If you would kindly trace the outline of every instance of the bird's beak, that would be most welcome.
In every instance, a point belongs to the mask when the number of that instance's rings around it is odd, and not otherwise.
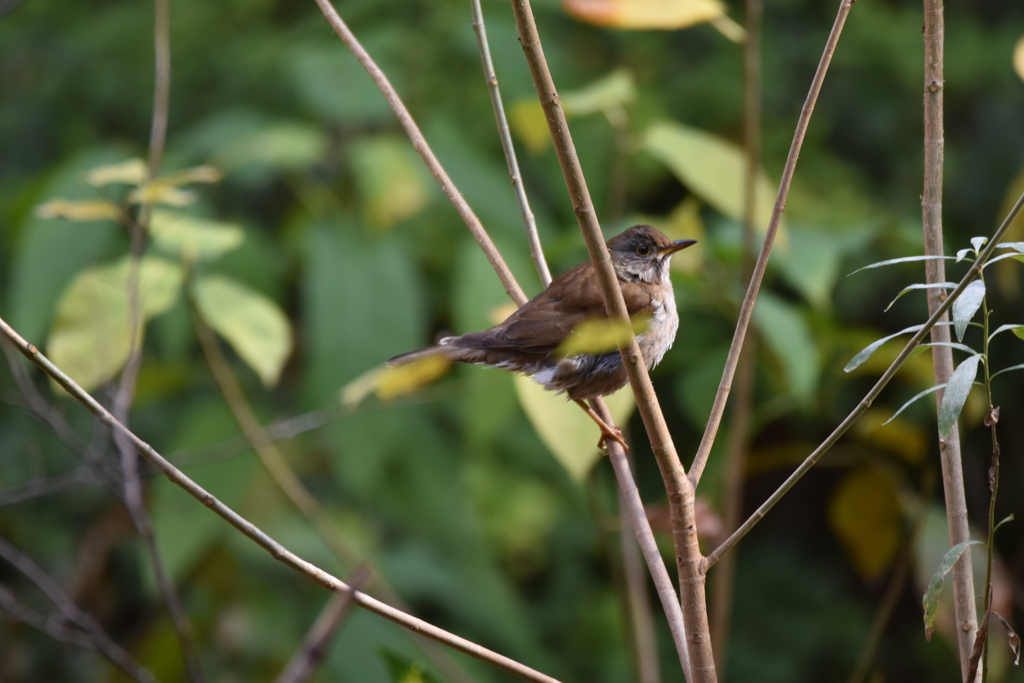
[[[673,241],[671,244],[661,249],[660,254],[669,255],[697,243],[697,240],[689,239]]]

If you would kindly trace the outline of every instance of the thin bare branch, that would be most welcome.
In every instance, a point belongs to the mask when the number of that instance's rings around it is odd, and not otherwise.
[[[679,573],[688,651],[680,657],[689,657],[691,682],[714,681],[715,675],[708,631],[701,557],[694,524],[693,490],[678,457],[635,338],[619,350],[667,490]],[[512,0],[520,40],[553,138],[555,149],[578,221],[599,281],[609,318],[628,321],[627,310],[594,209],[593,204],[543,50],[529,0]]]
[[[40,589],[64,618],[77,626],[103,656],[130,676],[141,683],[155,683],[155,679],[150,672],[139,664],[107,634],[91,615],[78,607],[67,595],[54,579],[45,572],[32,560],[5,539],[0,536],[0,557],[13,566]]]
[[[689,473],[690,482],[696,487],[711,451],[722,419],[743,344],[766,268],[771,250],[785,206],[800,151],[816,102],[846,19],[854,0],[841,0],[839,9],[800,115],[783,172],[779,190],[762,247],[743,301],[721,379],[702,440]]]
[[[903,364],[934,326],[939,322],[955,301],[973,280],[977,278],[985,264],[990,258],[1003,234],[1024,206],[1024,195],[1022,193],[1006,218],[993,235],[974,263],[956,287],[916,333],[872,388],[851,412],[820,446],[816,448],[771,496],[724,542],[706,557],[706,569],[713,565],[760,521],[781,497],[796,483],[869,407]]]
[[[60,475],[35,479],[11,488],[0,490],[0,507],[19,503],[30,499],[58,494],[62,493],[88,483],[98,483],[96,478],[91,469],[85,466],[80,466],[75,469]]]
[[[528,299],[520,287],[478,218],[465,200],[435,156],[411,115],[386,76],[369,55],[339,15],[329,0],[315,0],[327,21],[335,32],[352,52],[379,88],[412,142],[413,146],[423,159],[431,173],[468,227],[498,275],[506,291],[519,307]]]
[[[472,0],[473,26],[476,36],[486,81],[496,119],[498,131],[513,187],[527,235],[531,255],[544,288],[548,287],[552,279],[538,235],[535,217],[530,207],[523,183],[509,127],[504,109],[487,37],[480,0]]]
[[[944,29],[943,0],[924,0],[924,41],[924,179],[921,199],[923,226],[924,253],[928,255],[942,255],[944,248],[942,216],[944,146],[943,97],[943,49]],[[949,537],[951,545],[970,540],[958,425],[954,425],[948,437],[938,439]],[[956,629],[962,680],[967,681],[968,665],[978,629],[972,565],[968,553],[955,564],[952,573],[955,618],[960,628]],[[933,373],[935,385],[946,385],[954,367],[949,326],[938,325],[931,330]],[[945,262],[939,258],[925,262],[926,283],[945,282]],[[943,293],[937,289],[929,289],[927,295],[929,316],[941,305]],[[940,406],[945,391],[940,389],[935,394],[936,406]],[[946,315],[940,322],[948,320]]]
[[[137,451],[151,463],[173,483],[183,489],[264,549],[275,559],[303,574],[328,589],[337,592],[352,592],[352,599],[358,605],[407,628],[527,680],[545,683],[556,683],[556,679],[398,610],[359,591],[354,591],[344,582],[291,552],[256,526],[241,516],[180,471],[153,448],[119,422],[112,414],[31,344],[26,341],[0,317],[0,335],[4,336],[22,353],[80,402],[104,424],[130,439]]]
[[[33,627],[59,642],[76,646],[93,652],[97,651],[96,645],[88,635],[70,627],[68,622],[63,620],[59,621],[45,617],[21,602],[10,589],[0,583],[0,608],[7,611],[15,619]]]

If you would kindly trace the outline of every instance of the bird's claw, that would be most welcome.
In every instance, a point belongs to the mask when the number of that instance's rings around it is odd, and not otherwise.
[[[610,438],[618,442],[623,447],[624,451],[629,451],[629,448],[625,440],[621,428],[614,426],[609,430],[602,429],[602,436],[598,442],[597,447],[602,450],[607,450],[607,439]]]

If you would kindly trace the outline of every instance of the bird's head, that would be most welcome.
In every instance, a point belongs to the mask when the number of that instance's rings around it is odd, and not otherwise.
[[[607,242],[610,255],[618,277],[623,280],[644,282],[659,284],[669,278],[669,267],[672,254],[697,242],[693,239],[672,241],[657,229],[647,225],[635,225]]]

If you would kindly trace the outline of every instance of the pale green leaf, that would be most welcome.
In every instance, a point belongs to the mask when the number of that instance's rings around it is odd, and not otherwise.
[[[1024,325],[1020,324],[1004,324],[991,333],[989,337],[989,341],[999,334],[1005,331],[1012,331],[1014,335],[1021,339],[1024,339]]]
[[[301,124],[284,123],[267,127],[250,134],[235,139],[216,152],[214,156],[217,165],[231,171],[247,165],[259,165],[282,171],[299,171],[307,169],[324,158],[328,144],[326,135],[319,127]]]
[[[150,235],[160,248],[180,255],[186,259],[212,260],[240,246],[244,239],[244,231],[237,225],[195,217],[190,215],[158,209],[153,212],[149,228]]]
[[[284,365],[292,350],[292,333],[286,316],[274,302],[236,281],[220,276],[213,275],[197,278],[194,295],[199,311],[206,323],[228,341],[242,360],[254,370],[266,387],[276,385]]]
[[[966,248],[965,249],[961,249],[957,251],[956,256],[956,262],[958,263],[964,260],[969,254],[974,253],[974,250]]]
[[[924,289],[954,289],[957,285],[957,283],[945,282],[937,283],[924,284],[920,283],[911,285],[906,287],[898,293],[898,294],[888,305],[884,310],[887,312],[902,296],[912,291]]]
[[[1007,372],[1019,370],[1024,369],[1024,364],[1020,364],[1005,368],[996,372],[991,375],[990,379],[993,380],[998,376]]]
[[[980,252],[982,248],[988,241],[988,237],[982,236],[970,238],[970,241],[973,247],[975,252]]]
[[[722,214],[736,221],[742,221],[745,168],[745,155],[741,147],[731,142],[701,130],[673,122],[663,122],[651,126],[642,136],[641,145],[643,149],[666,165],[684,185]],[[762,169],[757,174],[755,192],[755,219],[758,230],[764,232],[769,224],[776,196],[776,188]]]
[[[870,344],[855,355],[844,368],[844,372],[851,372],[862,364],[883,344],[899,336],[910,333],[915,333],[921,329],[924,325],[914,325],[880,339]],[[942,324],[950,324],[948,323],[939,323]]]
[[[633,101],[636,96],[636,88],[633,74],[628,69],[620,68],[590,84],[578,90],[565,92],[560,94],[560,100],[566,116],[581,116],[604,111],[617,107],[621,107]]]
[[[195,202],[198,196],[195,192],[181,189],[160,179],[143,185],[132,190],[128,195],[127,200],[133,204],[161,204],[178,207],[186,206]]]
[[[995,263],[1009,259],[1013,259],[1024,263],[1024,256],[1016,252],[1012,252],[1010,253],[1006,253],[989,259],[984,263],[983,268],[987,268]]]
[[[790,393],[803,405],[808,405],[813,398],[819,376],[819,355],[813,337],[801,311],[795,306],[767,292],[762,292],[754,311],[754,323],[774,355],[781,361]]]
[[[944,396],[939,408],[938,419],[939,433],[941,438],[947,438],[955,425],[969,394],[977,373],[980,355],[972,355],[960,363],[949,378]]]
[[[54,198],[36,207],[35,214],[41,218],[63,218],[74,221],[119,220],[121,216],[121,210],[116,204],[103,200],[68,200],[61,198]]]
[[[429,186],[423,170],[422,162],[409,142],[402,138],[387,136],[361,138],[352,144],[349,152],[351,165],[363,203],[364,218],[369,226],[382,229],[388,228],[420,211],[430,200]]]
[[[565,397],[546,390],[527,376],[517,374],[513,380],[519,401],[532,425],[551,453],[576,481],[583,481],[602,455],[596,444],[601,436],[600,430],[594,421],[574,403]],[[605,398],[616,424],[621,425],[627,421],[635,406],[632,389],[628,386]]]
[[[1007,243],[998,243],[996,248],[1005,249],[1011,249],[1020,254],[1024,254],[1024,242],[1011,242]]]
[[[969,284],[957,299],[952,303],[952,316],[957,339],[962,341],[965,332],[970,322],[981,306],[986,293],[986,288],[984,282],[980,280],[975,280]]]
[[[945,577],[960,558],[969,545],[985,545],[980,541],[972,540],[959,543],[951,548],[945,555],[937,571],[931,580],[923,597],[925,633],[926,639],[930,640],[933,630],[936,613]]]
[[[211,165],[201,165],[199,166],[191,167],[175,173],[164,176],[158,179],[161,182],[170,185],[177,186],[195,183],[213,183],[218,182],[222,179],[223,174],[219,168]]]
[[[85,269],[71,282],[59,301],[47,344],[48,356],[88,391],[115,377],[129,357],[132,333],[129,317],[129,258],[125,257],[115,264]],[[184,278],[179,265],[158,257],[146,256],[139,263],[138,280],[142,320],[138,321],[137,333],[141,334],[143,323],[169,309],[177,299]]]
[[[136,185],[143,183],[147,175],[148,170],[145,162],[139,158],[133,158],[117,163],[101,165],[90,170],[86,175],[86,179],[89,184],[98,187],[113,183]]]
[[[917,394],[900,407],[891,417],[882,424],[884,425],[888,424],[903,412],[907,408],[918,400],[945,387],[946,383],[943,383],[929,388]]]
[[[864,266],[850,273],[851,276],[864,270],[902,263],[923,261],[932,260],[952,260],[956,258],[952,256],[934,255],[916,255],[881,261]]]

